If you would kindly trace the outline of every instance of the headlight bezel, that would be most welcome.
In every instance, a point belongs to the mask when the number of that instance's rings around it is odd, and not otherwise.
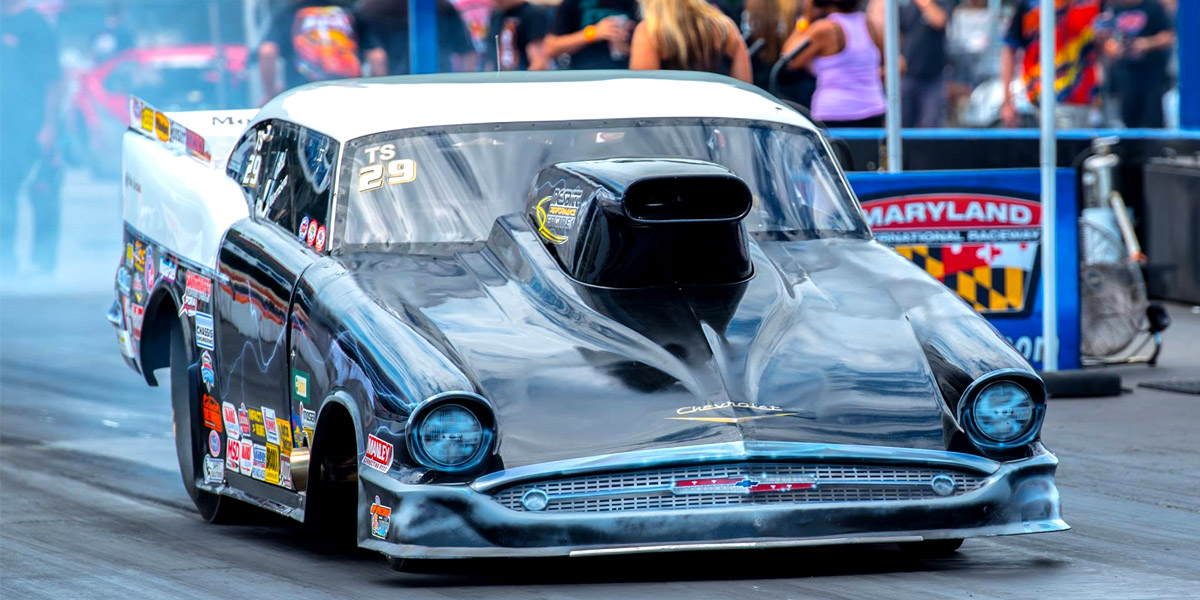
[[[1041,379],[1030,372],[1018,369],[1003,369],[990,372],[974,380],[963,393],[957,408],[959,426],[965,431],[972,444],[985,452],[1004,453],[1026,446],[1038,438],[1044,420],[1046,396],[1045,386]],[[1017,385],[1029,395],[1032,405],[1032,413],[1029,424],[1021,434],[1008,441],[999,441],[980,430],[975,419],[976,404],[983,391],[996,383],[1009,383]]]
[[[445,392],[434,396],[424,401],[410,414],[406,424],[405,439],[409,455],[419,465],[438,472],[450,474],[460,474],[477,470],[490,459],[496,440],[496,424],[494,410],[488,401],[479,395],[469,392]],[[454,465],[445,464],[431,456],[420,439],[421,428],[432,413],[447,405],[453,405],[463,408],[472,414],[479,423],[482,435],[478,448],[465,462]]]

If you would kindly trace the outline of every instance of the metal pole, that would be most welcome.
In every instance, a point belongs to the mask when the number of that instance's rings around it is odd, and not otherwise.
[[[988,73],[998,73],[998,66],[1003,23],[1001,21],[1001,0],[987,0],[987,12],[989,23],[989,43],[987,51],[988,54],[986,59],[988,66]],[[996,71],[991,71],[990,68],[996,68]]]
[[[1178,119],[1181,129],[1200,129],[1200,3],[1195,0],[1184,0],[1178,3],[1178,11],[1175,22],[1177,29],[1176,41],[1178,65],[1179,114]]]
[[[410,73],[417,74],[436,73],[438,69],[438,48],[436,0],[410,0],[409,5],[409,35]]]
[[[1054,0],[1040,0],[1039,44],[1040,82],[1040,154],[1042,217],[1041,227],[1042,247],[1041,263],[1043,296],[1043,370],[1049,372],[1058,371],[1058,341],[1056,271],[1056,187],[1055,183],[1056,157],[1055,107],[1056,101],[1055,75],[1056,31],[1056,9]]]
[[[230,108],[227,98],[226,56],[221,38],[220,25],[220,9],[215,0],[211,0],[208,5],[208,13],[210,29],[210,35],[215,51],[215,64],[218,77],[217,88],[217,106],[222,109]]]
[[[902,171],[901,109],[899,70],[899,31],[898,0],[886,0],[885,13],[885,81],[887,106],[885,118],[887,171],[894,173]]]

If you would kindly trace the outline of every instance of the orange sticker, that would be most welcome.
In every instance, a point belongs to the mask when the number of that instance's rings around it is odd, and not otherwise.
[[[155,112],[154,116],[155,130],[157,136],[161,141],[166,142],[169,140],[170,134],[170,123],[167,117],[161,112]]]
[[[203,396],[203,415],[205,426],[218,432],[222,430],[222,423],[221,408],[215,399],[211,396],[207,394]]]

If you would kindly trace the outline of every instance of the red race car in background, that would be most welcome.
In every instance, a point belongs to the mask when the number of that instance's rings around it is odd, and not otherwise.
[[[134,48],[117,53],[94,67],[76,73],[67,109],[67,130],[72,153],[96,175],[115,176],[120,172],[121,138],[128,125],[128,94],[147,99],[165,110],[212,110],[247,105],[247,69],[249,53],[245,46],[228,44],[222,47],[223,61],[217,61],[217,47],[209,43],[179,46]]]

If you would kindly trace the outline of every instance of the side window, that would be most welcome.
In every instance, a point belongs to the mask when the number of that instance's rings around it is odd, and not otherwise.
[[[293,231],[292,184],[288,167],[289,157],[295,150],[295,134],[292,127],[274,122],[260,124],[245,134],[232,153],[226,173],[240,184],[253,217],[274,222],[289,231]]]
[[[322,252],[330,246],[326,231],[330,231],[328,220],[333,189],[334,169],[338,145],[328,136],[299,127],[293,166],[295,181],[293,197],[294,209],[297,227],[296,231],[302,241],[318,252]]]

